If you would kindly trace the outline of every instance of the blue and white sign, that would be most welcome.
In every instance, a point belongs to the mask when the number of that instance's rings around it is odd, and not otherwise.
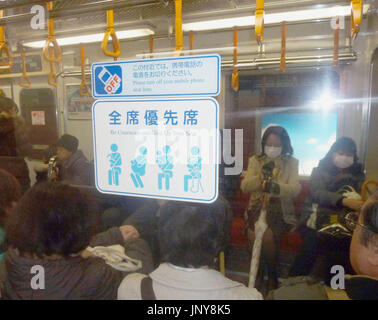
[[[93,106],[93,126],[96,187],[100,192],[114,194],[174,200],[209,203],[215,201],[218,195],[219,107],[217,101],[212,98],[171,99],[165,99],[120,101],[116,100],[96,101]]]
[[[215,54],[211,55],[175,57],[171,58],[125,61],[94,63],[92,66],[92,93],[95,98],[128,98],[169,96],[173,97],[194,96],[217,96],[220,91],[221,59],[219,55]]]

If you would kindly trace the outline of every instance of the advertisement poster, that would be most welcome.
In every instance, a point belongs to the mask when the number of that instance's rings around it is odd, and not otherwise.
[[[45,117],[45,111],[32,111],[31,114],[32,125],[35,126],[44,126],[46,124]]]
[[[80,96],[79,89],[80,85],[66,85],[67,110],[68,120],[90,120],[92,117],[92,106],[95,100],[92,96],[90,86],[88,83],[89,93],[91,93],[87,96]]]

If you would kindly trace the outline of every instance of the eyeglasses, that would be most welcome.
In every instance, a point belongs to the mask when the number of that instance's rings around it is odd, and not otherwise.
[[[358,220],[359,216],[358,213],[354,212],[351,212],[346,215],[344,219],[345,219],[345,225],[349,231],[350,230],[352,232],[356,229],[357,225],[363,228],[370,230],[370,228],[364,225],[359,223]]]

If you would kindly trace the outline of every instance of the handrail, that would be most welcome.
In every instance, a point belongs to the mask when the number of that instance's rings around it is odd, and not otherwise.
[[[80,48],[81,64],[81,68],[82,80],[79,89],[79,94],[82,96],[89,96],[89,89],[86,82],[85,71],[85,48],[83,44],[80,44]]]
[[[54,23],[54,19],[49,17],[48,20],[48,35],[43,51],[43,56],[47,61],[57,63],[61,61],[62,59],[62,51],[57,41],[55,36]],[[49,12],[53,10],[53,1],[48,1],[46,4],[47,8]],[[53,48],[53,52],[49,48]]]
[[[237,55],[238,35],[238,31],[237,27],[234,27],[233,40],[234,51],[233,56],[233,70],[231,82],[231,86],[233,90],[237,92],[239,89],[239,74],[237,66],[236,66],[238,62],[237,59]]]
[[[339,61],[339,18],[337,18],[334,33],[334,45],[333,62],[333,68],[336,69],[337,69],[339,63],[338,59]]]
[[[51,59],[50,61],[50,72],[48,76],[48,84],[52,86],[57,87],[58,83],[57,74],[56,76],[55,70],[54,63]],[[48,47],[48,50],[51,58],[54,54],[54,48],[52,47]]]
[[[350,21],[351,31],[351,38],[354,39],[357,35],[360,29],[362,14],[363,9],[362,0],[352,0],[351,3],[351,17]]]
[[[284,21],[282,21],[282,30],[281,49],[281,53],[280,66],[280,70],[281,72],[285,72],[286,70],[286,22]]]
[[[362,186],[361,193],[362,201],[366,201],[368,199],[366,199],[367,194],[366,196],[367,189],[367,185],[372,184],[376,184],[374,185],[378,186],[378,181],[374,180],[368,180],[364,182]]]
[[[251,60],[251,58],[240,60],[238,60],[238,69],[243,68],[247,69],[249,68],[248,64],[254,64],[253,66],[254,70],[257,66],[274,65],[280,64],[280,57],[276,57],[272,58],[256,58]],[[300,56],[294,57],[286,56],[286,62],[291,64],[295,64],[297,62],[301,63],[320,62],[327,62],[332,62],[333,55],[314,55],[310,56]],[[339,61],[344,62],[352,62],[357,60],[357,55],[354,53],[340,53],[339,56]],[[81,77],[81,71],[66,71],[57,74],[62,77]],[[221,61],[222,70],[230,70],[233,66],[233,61],[224,59]],[[85,70],[86,75],[92,75],[91,70]],[[319,66],[313,66],[314,68]]]
[[[183,50],[183,37],[182,18],[182,0],[175,0],[175,29],[176,41],[176,45],[175,49],[176,55],[181,55],[181,51]]]
[[[264,39],[264,0],[256,0],[255,22],[255,32],[256,40],[259,46],[261,45]]]
[[[1,56],[3,52],[4,52],[8,59],[8,61],[6,62],[1,62],[0,65],[5,67],[5,69],[11,68],[13,64],[13,58],[10,51],[6,41],[5,40],[5,28],[2,24],[0,27],[0,56]],[[2,18],[4,14],[4,10],[0,10],[0,18]]]
[[[24,88],[30,88],[31,86],[31,81],[29,77],[26,72],[26,59],[25,54],[22,50],[21,54],[23,69],[23,73],[20,77],[18,81],[19,86],[23,87]],[[25,80],[26,82],[26,83],[24,82]]]
[[[107,10],[107,28],[102,42],[101,47],[105,55],[110,56],[116,59],[117,58],[119,57],[121,53],[121,49],[119,40],[116,34],[114,26],[114,11],[112,10]],[[109,37],[111,37],[113,45],[113,51],[111,51],[107,50],[108,40],[109,42]]]

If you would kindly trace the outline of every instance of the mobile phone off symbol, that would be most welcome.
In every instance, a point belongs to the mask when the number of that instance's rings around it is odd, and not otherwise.
[[[109,94],[112,94],[116,92],[120,86],[122,81],[120,77],[116,74],[112,75],[109,71],[104,68],[103,69],[99,74],[99,78],[104,85],[104,87],[105,91]]]

